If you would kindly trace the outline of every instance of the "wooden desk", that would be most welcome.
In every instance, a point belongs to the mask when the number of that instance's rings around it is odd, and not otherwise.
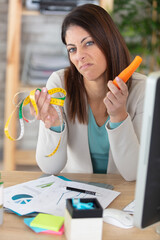
[[[122,192],[112,203],[108,206],[110,207],[121,209],[131,202],[134,198],[135,182],[127,182],[118,175],[106,174],[108,175],[94,174],[62,174],[65,176],[73,180],[77,180],[98,182],[110,184],[114,185],[114,190]],[[4,223],[0,227],[0,240],[50,240],[57,239],[62,240],[66,239],[64,234],[63,236],[50,235],[36,234],[23,223],[23,217],[17,216],[16,214],[4,213]],[[160,237],[155,231],[156,224],[143,230],[141,230],[135,227],[131,229],[122,229],[111,225],[104,222],[103,227],[103,240],[133,240],[131,239],[138,240],[143,240],[141,239],[150,240],[156,240],[160,239]],[[40,172],[27,172],[13,171],[9,172],[5,171],[2,174],[2,178],[4,182],[5,187],[11,186],[20,183],[35,179],[43,174]]]

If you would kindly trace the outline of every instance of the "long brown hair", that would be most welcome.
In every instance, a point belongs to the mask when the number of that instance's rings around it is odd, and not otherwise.
[[[86,4],[77,7],[65,17],[62,26],[61,38],[63,43],[66,44],[65,38],[67,29],[72,25],[76,25],[81,27],[87,31],[92,37],[105,56],[107,62],[106,81],[106,85],[109,79],[110,80],[114,79],[122,70],[130,64],[130,55],[128,49],[124,40],[112,19],[108,13],[101,7],[97,5],[91,4]],[[86,102],[86,93],[83,80],[83,76],[79,73],[74,65],[70,62],[70,68],[66,69],[65,76],[65,86],[67,93],[67,97],[69,102],[68,106],[69,116],[71,121],[75,122],[75,118],[77,117],[80,123],[87,123],[88,119],[87,109]],[[131,78],[127,84],[129,89],[131,84]]]

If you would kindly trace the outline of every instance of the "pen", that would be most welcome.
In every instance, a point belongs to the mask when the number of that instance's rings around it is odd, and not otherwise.
[[[76,191],[81,193],[92,194],[90,195],[100,196],[101,194],[96,192],[82,189],[75,188],[67,186],[66,188],[67,190]]]

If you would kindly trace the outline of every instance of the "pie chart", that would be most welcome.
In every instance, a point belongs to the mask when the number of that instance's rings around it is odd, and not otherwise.
[[[16,194],[18,195],[14,195],[12,198],[13,201],[18,204],[26,204],[30,202],[32,200],[33,196],[26,194]]]

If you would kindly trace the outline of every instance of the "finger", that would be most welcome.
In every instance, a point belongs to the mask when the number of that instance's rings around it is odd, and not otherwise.
[[[44,102],[43,103],[42,107],[41,108],[41,115],[45,115],[48,114],[49,108],[51,97],[48,93],[47,95]]]
[[[122,93],[121,89],[120,89],[116,86],[113,84],[113,81],[109,81],[108,83],[108,87],[110,91],[107,93],[112,92],[117,99],[119,98]]]
[[[118,77],[115,78],[120,90],[122,91],[120,92],[124,95],[126,95],[128,92],[128,88],[126,84],[123,80]],[[116,88],[118,89],[117,86]]]
[[[103,101],[106,107],[107,111],[107,113],[110,115],[114,110],[114,106],[110,100],[106,97],[106,99],[105,97]]]
[[[107,109],[111,108],[113,105],[113,103],[111,102],[107,96],[106,96],[103,101]]]
[[[36,103],[37,103],[40,96],[40,91],[38,90],[36,90],[35,95],[35,99]]]
[[[37,100],[37,104],[39,109],[41,109],[45,101],[48,94],[48,92],[47,88],[43,87],[45,88],[42,88],[42,90],[38,99]]]
[[[109,101],[114,105],[118,104],[117,103],[117,97],[110,91],[108,92],[107,92],[106,96]]]
[[[122,101],[122,100],[125,96],[125,99],[128,95],[128,89],[126,85],[124,82],[122,85],[124,84],[126,86],[121,87],[120,89],[115,86],[112,81],[109,81],[108,84],[108,86],[110,90],[113,94],[114,96],[117,100],[118,101]],[[112,101],[114,101],[114,98],[112,98]],[[112,95],[111,97],[113,97]]]

